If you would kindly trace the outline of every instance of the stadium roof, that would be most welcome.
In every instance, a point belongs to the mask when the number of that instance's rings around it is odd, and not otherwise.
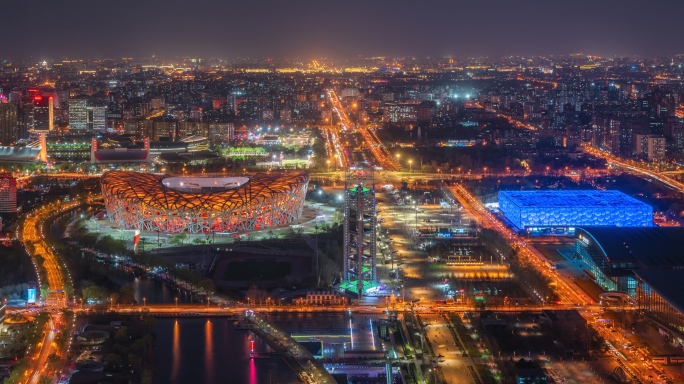
[[[654,291],[679,312],[684,314],[684,296],[680,293],[684,291],[684,270],[679,269],[667,270],[661,270],[657,269],[645,270],[640,269],[633,271],[639,279],[643,281]]]
[[[38,148],[27,146],[20,147],[8,146],[0,146],[0,161],[17,161],[22,162],[37,161],[39,157],[40,153],[40,148]]]
[[[546,190],[542,191],[500,191],[499,194],[505,196],[520,208],[558,208],[562,207],[583,208],[628,207],[642,207],[644,206],[651,207],[647,204],[642,202],[619,191],[613,190],[563,190],[553,191]]]
[[[684,267],[684,227],[583,227],[582,229],[589,233],[600,246],[611,261],[637,261],[642,268],[650,269],[663,268],[667,269],[680,266]]]
[[[207,141],[208,139],[207,137],[196,135],[192,135],[181,140],[181,142],[190,143],[194,143]]]
[[[205,193],[187,192],[166,186],[163,182],[168,176],[160,176],[148,173],[140,173],[124,171],[112,171],[102,174],[101,183],[104,195],[110,195],[130,203],[140,203],[147,209],[157,209],[167,211],[220,211],[224,212],[236,208],[243,208],[250,204],[256,205],[269,201],[278,196],[286,196],[290,198],[298,189],[305,188],[309,180],[308,174],[303,171],[291,171],[279,173],[261,173],[248,178],[238,178],[242,180],[238,187],[215,190]],[[220,180],[226,179],[221,176]]]
[[[134,149],[118,148],[116,149],[107,149],[95,151],[94,155],[97,161],[104,162],[111,162],[115,161],[120,162],[142,162],[147,160],[148,156],[148,151],[140,149]]]

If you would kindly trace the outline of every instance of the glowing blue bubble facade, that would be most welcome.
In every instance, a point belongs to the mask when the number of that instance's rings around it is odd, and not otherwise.
[[[618,191],[610,190],[569,190],[567,191],[500,191],[498,195],[499,203],[499,209],[507,220],[521,230],[532,228],[547,227],[608,226],[625,227],[648,227],[653,226],[653,210],[651,206]]]

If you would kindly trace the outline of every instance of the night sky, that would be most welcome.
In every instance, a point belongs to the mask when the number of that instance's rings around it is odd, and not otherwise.
[[[486,56],[567,54],[578,52],[608,56],[617,55],[668,55],[684,53],[684,0],[488,0],[346,0],[243,0],[5,0],[0,6],[0,57],[70,58],[138,57],[155,55],[163,57],[191,56],[232,58],[273,56],[336,57],[359,55],[418,56]]]

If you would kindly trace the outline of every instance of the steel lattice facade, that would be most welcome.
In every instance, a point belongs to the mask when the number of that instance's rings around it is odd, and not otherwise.
[[[182,191],[165,186],[162,182],[166,177],[152,174],[121,171],[112,171],[104,174],[101,178],[102,193],[109,218],[113,224],[124,228],[169,233],[191,233],[228,232],[259,229],[284,225],[297,219],[301,216],[309,180],[308,173],[300,171],[260,174],[250,177],[248,181],[238,187],[203,192],[193,191]]]
[[[370,287],[377,283],[376,249],[377,229],[377,217],[374,178],[372,167],[354,169],[346,172],[344,203],[344,229],[343,282],[342,286],[348,291],[357,294],[359,298]]]

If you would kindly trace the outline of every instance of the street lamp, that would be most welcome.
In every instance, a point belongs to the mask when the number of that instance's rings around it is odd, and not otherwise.
[[[412,160],[409,160],[410,170],[411,173],[412,171]]]
[[[146,307],[146,299],[147,298],[143,297],[143,307]]]

